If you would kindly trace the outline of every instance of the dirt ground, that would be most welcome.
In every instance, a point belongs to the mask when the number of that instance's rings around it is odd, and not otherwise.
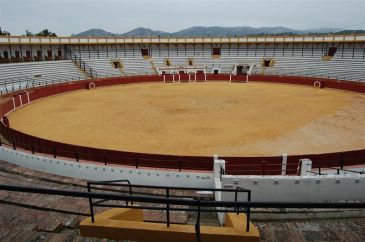
[[[9,117],[11,127],[35,136],[73,144],[119,150],[153,153],[187,155],[266,156],[270,155],[319,153],[361,149],[365,148],[365,95],[336,90],[282,84],[209,82],[203,83],[166,84],[162,83],[123,85],[79,91],[38,100],[11,113]]]

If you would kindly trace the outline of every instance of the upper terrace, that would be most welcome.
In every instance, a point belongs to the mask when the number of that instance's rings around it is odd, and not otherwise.
[[[53,37],[19,36],[0,36],[0,44],[57,44],[187,44],[202,43],[225,44],[229,43],[234,44],[240,43],[244,44],[251,43],[309,43],[316,42],[320,43],[327,42],[365,42],[365,34],[353,34],[349,35],[320,35],[288,36],[246,36],[224,37],[160,37],[156,36],[146,37]]]

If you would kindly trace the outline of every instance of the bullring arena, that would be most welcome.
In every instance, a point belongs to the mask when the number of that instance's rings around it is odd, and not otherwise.
[[[328,238],[363,240],[364,209],[365,169],[365,35],[325,35],[309,36],[179,37],[55,37],[51,38],[6,36],[0,37],[0,112],[1,116],[0,129],[0,178],[1,202],[19,221],[16,226],[24,223],[35,224],[20,237],[51,231],[51,237],[77,233],[86,238],[92,237],[136,241],[228,241],[285,241],[286,236],[303,241],[310,241],[312,234],[326,233]],[[23,209],[29,209],[38,215],[28,218]],[[8,231],[11,240],[18,240],[20,235]],[[343,234],[335,228],[342,227],[348,234]]]
[[[365,100],[364,95],[336,90],[280,84],[271,84],[256,82],[241,84],[243,83],[213,82],[199,82],[166,84],[162,83],[144,84],[132,84],[78,91],[42,99],[16,110],[9,115],[11,127],[22,132],[42,138],[70,144],[107,149],[156,154],[207,156],[214,154],[225,156],[273,156],[284,153],[295,155],[315,153],[326,153],[360,149],[365,146]]]

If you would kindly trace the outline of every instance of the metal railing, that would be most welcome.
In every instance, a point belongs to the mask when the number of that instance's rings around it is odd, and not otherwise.
[[[98,79],[99,77],[97,71],[87,64],[82,58],[73,52],[70,48],[65,48],[66,52],[69,56],[70,59],[77,65],[86,73],[92,78],[94,79]]]
[[[10,79],[4,80],[0,80],[0,95],[6,94],[18,91],[26,90],[29,88],[39,87],[44,86],[52,85],[71,81],[81,80],[81,76],[78,76],[78,79],[70,79],[64,78],[61,76],[51,76],[47,75],[47,77],[51,77],[53,79],[51,80],[38,80],[35,78],[29,78],[31,77],[23,78]]]
[[[298,77],[296,76],[305,77],[322,78],[339,80],[339,81],[343,80],[345,81],[360,82],[360,83],[364,82],[364,80],[357,78],[348,78],[346,75],[342,74],[325,74],[325,71],[320,69],[315,69],[313,68],[309,70],[308,69],[300,69],[292,67],[288,68],[289,67],[269,67],[272,68],[268,71],[265,71],[263,75],[276,76],[289,76]],[[252,73],[257,75],[261,75],[262,73],[261,74],[262,69],[257,69]]]
[[[242,193],[247,193],[247,201],[250,202],[251,200],[251,190],[245,189],[240,187],[236,187],[236,189],[226,189],[204,188],[200,188],[164,186],[140,185],[133,185],[127,180],[114,180],[112,181],[91,181],[87,182],[88,193],[89,191],[90,193],[95,186],[106,186],[116,188],[129,188],[125,192],[131,196],[135,196],[133,190],[137,188],[142,189],[162,190],[165,192],[162,194],[154,194],[149,196],[155,197],[159,197],[169,199],[174,197],[180,198],[180,196],[173,195],[172,191],[179,192],[185,191],[190,192],[195,192],[197,196],[191,196],[190,200],[195,200],[199,201],[202,199],[198,192],[209,192],[214,195],[217,192],[234,193],[235,200],[233,201],[238,202],[238,195]],[[91,218],[91,222],[95,222],[94,211],[94,207],[107,207],[130,208],[144,209],[155,210],[166,210],[166,223],[167,227],[170,227],[170,211],[189,211],[198,212],[197,226],[200,226],[200,212],[222,212],[221,209],[216,211],[211,209],[202,209],[198,202],[197,208],[185,208],[171,207],[168,199],[164,207],[146,206],[133,206],[133,201],[129,202],[126,200],[124,205],[107,204],[108,199],[102,199],[97,201],[93,201],[92,198],[89,198],[89,202]],[[250,221],[250,208],[247,207],[243,209],[247,216],[246,225],[246,231],[250,231],[249,219]],[[229,212],[234,212],[237,214],[242,213],[241,206],[235,206],[233,210],[229,210]],[[185,201],[187,198],[185,195]],[[147,200],[145,203],[149,203]]]
[[[88,152],[81,152],[76,149],[72,151],[70,150],[64,150],[50,146],[41,146],[33,143],[29,144],[17,142],[13,138],[11,142],[0,139],[0,146],[5,146],[14,150],[21,149],[30,152],[34,155],[38,153],[42,155],[50,155],[54,158],[70,158],[77,162],[84,160],[94,161],[95,162],[106,165],[111,165],[120,164],[129,166],[138,169],[142,167],[153,167],[177,170],[181,172],[184,170],[213,170],[213,159],[205,160],[200,160],[192,158],[187,161],[177,156],[166,158],[153,158],[141,157],[141,154],[127,154],[121,155],[101,154],[97,154],[90,151]],[[194,163],[194,167],[191,167],[191,163]],[[159,166],[155,164],[159,162]]]
[[[195,227],[197,241],[201,241],[200,236],[200,212],[214,212],[249,213],[251,208],[319,208],[330,209],[334,208],[341,209],[347,209],[352,208],[361,209],[365,209],[365,202],[318,202],[314,203],[296,202],[273,202],[231,201],[208,201],[197,198],[197,200],[176,198],[167,195],[164,197],[129,194],[92,192],[90,185],[95,184],[105,185],[112,184],[114,187],[118,181],[109,181],[105,182],[89,182],[87,192],[56,189],[43,188],[20,186],[8,185],[0,184],[0,190],[18,192],[65,196],[77,198],[85,198],[89,199],[90,210],[95,206],[112,207],[126,207],[136,209],[180,211],[192,211],[198,213],[197,219]],[[119,206],[111,204],[102,204],[102,202],[92,202],[92,199],[99,199],[105,201],[120,201],[125,202],[157,204],[165,206],[161,208],[147,206]],[[240,192],[240,190],[232,189],[213,189],[199,188],[159,187],[155,186],[156,188],[167,189],[187,189],[196,191],[201,189],[205,190],[218,191]],[[118,186],[152,188],[153,186],[132,185],[128,184],[118,184]],[[188,208],[171,207],[173,206],[188,206]],[[246,221],[249,224],[249,215]],[[242,190],[247,193],[250,190]],[[123,182],[127,180],[121,180],[118,182]],[[91,212],[90,216],[94,216]],[[242,210],[244,207],[246,211]]]
[[[363,171],[359,171],[347,169],[345,169],[342,167],[328,167],[322,168],[320,165],[316,167],[311,168],[317,170],[317,172],[315,171],[310,171],[308,172],[317,175],[327,175],[332,173],[327,173],[323,172],[323,169],[330,170],[335,170],[336,172],[335,174],[339,175],[342,173],[340,173],[341,171],[344,172],[357,174],[361,175],[365,174],[365,172]]]

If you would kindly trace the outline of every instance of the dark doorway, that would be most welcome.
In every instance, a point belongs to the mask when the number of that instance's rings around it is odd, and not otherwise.
[[[217,47],[214,47],[212,50],[212,55],[220,55],[221,53],[221,49]]]
[[[237,66],[237,69],[236,74],[238,75],[242,75],[243,73],[243,66]]]
[[[333,57],[337,51],[337,47],[329,47],[328,51],[327,56]]]
[[[142,56],[149,56],[149,50],[146,48],[142,48],[141,51]]]
[[[263,67],[270,67],[271,60],[269,59],[264,59],[263,63]]]
[[[120,61],[114,61],[112,62],[113,68],[118,69],[118,68],[122,68],[122,65]]]

